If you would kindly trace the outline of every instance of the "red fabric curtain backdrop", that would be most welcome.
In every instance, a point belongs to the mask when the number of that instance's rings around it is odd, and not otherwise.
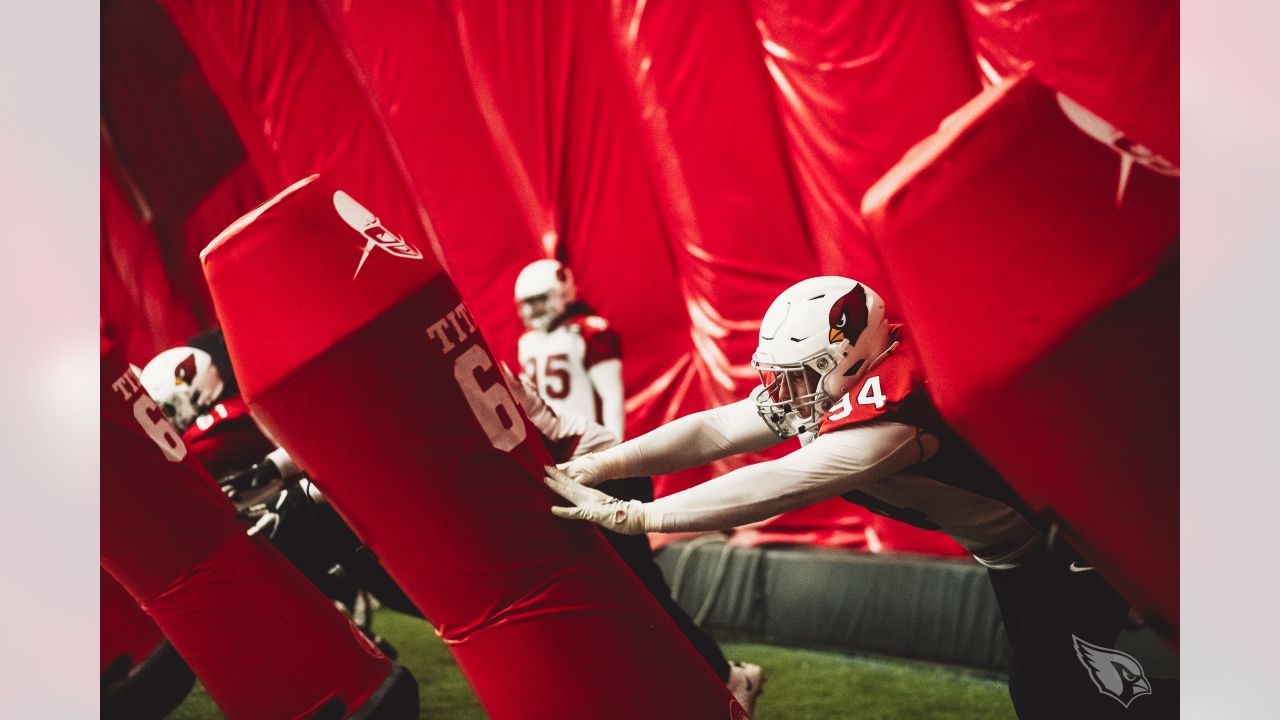
[[[153,2],[116,2],[104,4],[102,16],[102,126],[104,138],[104,166],[109,164],[118,182],[127,189],[134,211],[154,237],[153,245],[176,302],[157,303],[148,312],[160,316],[175,315],[169,322],[180,322],[187,313],[199,331],[215,323],[209,297],[197,259],[198,252],[219,230],[262,199],[263,189],[247,165],[244,146],[197,65],[196,60],[164,10]],[[146,362],[147,357],[129,357],[133,362]],[[133,295],[146,292],[134,286]]]
[[[771,77],[800,189],[800,200],[825,274],[844,274],[864,281],[884,296],[892,312],[895,300],[867,238],[860,214],[861,196],[911,145],[933,132],[940,120],[979,91],[977,71],[956,5],[934,0],[851,0],[840,4],[816,0],[750,0],[761,39],[764,63]]]
[[[163,349],[183,342],[199,328],[189,297],[181,297],[176,293],[161,256],[159,243],[145,219],[148,210],[134,189],[122,183],[110,148],[105,142],[102,146],[100,170],[100,221],[101,225],[100,290],[100,310],[104,334],[113,337],[125,358],[131,363],[141,365]]]

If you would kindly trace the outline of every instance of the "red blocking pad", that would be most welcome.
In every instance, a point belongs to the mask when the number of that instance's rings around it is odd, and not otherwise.
[[[999,466],[1017,490],[1036,507],[1047,508],[1063,521],[1063,532],[1166,636],[1175,637],[1179,626],[1179,389],[1178,266],[1170,262],[1141,288],[1115,303],[1042,361],[991,394],[988,408],[971,408],[962,420],[962,431]]]
[[[1067,534],[1142,608],[1176,629],[1177,467],[1177,322],[1176,271],[1168,293],[1168,263],[1177,241],[1178,181],[1094,137],[1105,136],[1094,123],[1087,132],[1067,118],[1058,94],[1025,76],[987,90],[944,121],[939,131],[916,146],[864,196],[863,209],[941,413],[1000,469],[1012,485],[1033,505],[1062,518]]]
[[[339,512],[422,610],[453,653],[489,714],[495,718],[617,717],[622,718],[728,718],[737,709],[725,687],[590,524],[561,521],[548,512],[556,497],[541,483],[541,466],[549,461],[536,433],[512,398],[471,314],[441,267],[345,194],[314,177],[298,182],[227,229],[201,255],[244,398],[257,420],[305,467]]]
[[[102,355],[102,447],[101,565],[125,588],[173,644],[229,719],[270,720],[305,717],[336,700],[349,712],[361,706],[389,675],[392,665],[330,602],[267,543],[247,536],[234,516],[234,509],[199,466],[127,365],[112,351]]]
[[[126,672],[144,660],[162,644],[165,638],[153,621],[139,608],[133,599],[106,571],[102,569],[100,581],[100,665],[105,679],[108,669],[115,670],[118,662]]]

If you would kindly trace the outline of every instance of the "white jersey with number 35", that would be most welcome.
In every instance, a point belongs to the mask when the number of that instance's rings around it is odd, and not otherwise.
[[[556,413],[580,415],[602,424],[607,424],[602,414],[602,403],[588,373],[593,366],[606,361],[621,359],[620,338],[604,318],[594,315],[578,315],[567,318],[547,331],[529,330],[519,338],[518,352],[522,376],[536,387],[539,394]]]

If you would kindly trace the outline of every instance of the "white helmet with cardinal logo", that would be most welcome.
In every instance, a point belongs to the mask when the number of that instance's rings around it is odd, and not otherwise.
[[[521,320],[528,329],[545,331],[563,315],[576,298],[576,290],[572,272],[559,261],[552,259],[542,259],[529,264],[519,273],[515,285],[515,298]]]
[[[209,354],[203,350],[192,347],[178,347],[164,350],[147,363],[139,375],[143,387],[170,418],[179,432],[183,432],[194,423],[197,417],[206,412],[217,402],[225,387],[225,382]]]
[[[855,280],[836,276],[824,276],[804,280],[787,289],[774,300],[761,321],[759,344],[751,362],[759,374],[762,387],[753,395],[757,410],[768,425],[782,438],[815,432],[822,416],[841,397],[890,349],[891,341],[883,300],[876,292]]]

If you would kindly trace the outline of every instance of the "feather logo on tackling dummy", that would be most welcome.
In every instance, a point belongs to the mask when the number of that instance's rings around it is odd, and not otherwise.
[[[1137,698],[1152,693],[1151,685],[1138,661],[1126,653],[1112,649],[1094,645],[1072,635],[1077,656],[1101,694],[1111,697],[1127,708]]]
[[[1180,171],[1176,165],[1128,137],[1116,127],[1065,95],[1057,93],[1057,101],[1065,116],[1084,133],[1115,151],[1120,156],[1120,163],[1115,202],[1117,208],[1121,207],[1134,163],[1160,175],[1179,177]]]
[[[372,249],[378,247],[396,257],[408,259],[419,260],[423,257],[421,251],[409,244],[402,238],[388,230],[370,211],[346,193],[339,190],[334,193],[333,200],[334,208],[343,221],[367,239],[367,241],[352,280],[359,274]]]

